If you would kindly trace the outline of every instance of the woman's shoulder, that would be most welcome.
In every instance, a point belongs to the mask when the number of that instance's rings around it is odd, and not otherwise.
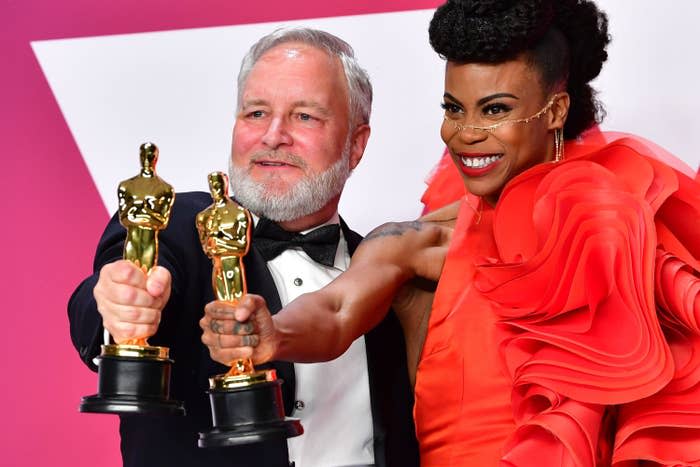
[[[463,201],[462,199],[458,199],[458,200],[441,207],[435,209],[421,216],[418,220],[422,222],[427,222],[445,225],[453,226],[457,218]]]
[[[508,357],[509,372],[517,384],[536,382],[560,394],[588,403],[618,404],[648,396],[661,389],[672,378],[673,366],[669,348],[659,324],[653,299],[654,281],[653,267],[657,246],[657,215],[661,206],[678,190],[678,173],[664,163],[640,154],[632,144],[616,141],[559,163],[543,164],[523,173],[509,184],[501,195],[494,215],[493,234],[498,253],[498,262],[479,266],[474,284],[491,302],[501,321],[503,330],[501,348]],[[640,345],[640,336],[644,336],[644,345]]]
[[[700,192],[700,187],[694,181],[694,172],[682,161],[648,140],[633,135],[621,133],[604,133],[595,130],[591,135],[566,143],[565,160],[555,163],[542,163],[520,174],[507,184],[500,199],[512,202],[509,198],[536,199],[564,190],[568,193],[578,191],[582,194],[589,190],[626,192],[644,200],[656,211],[668,198],[682,187],[686,191]]]

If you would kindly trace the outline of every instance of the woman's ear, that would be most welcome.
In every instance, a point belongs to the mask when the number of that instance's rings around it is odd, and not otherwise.
[[[548,129],[551,130],[559,128],[563,128],[567,118],[570,104],[570,97],[568,93],[563,91],[556,94],[551,108],[549,114],[549,122]]]

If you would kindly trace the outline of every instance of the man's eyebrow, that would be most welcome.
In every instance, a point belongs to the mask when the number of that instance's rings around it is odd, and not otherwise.
[[[324,116],[328,116],[331,113],[327,107],[315,101],[304,100],[300,100],[293,103],[293,108],[303,107],[304,108],[311,108],[316,110]]]
[[[267,101],[263,99],[252,99],[244,101],[242,107],[254,106],[261,105],[267,105]]]
[[[292,109],[301,108],[308,108],[316,110],[320,114],[325,117],[329,116],[331,113],[329,109],[325,106],[315,101],[305,100],[299,100],[292,103]],[[264,99],[251,99],[243,102],[242,109],[253,106],[268,106],[269,102]]]

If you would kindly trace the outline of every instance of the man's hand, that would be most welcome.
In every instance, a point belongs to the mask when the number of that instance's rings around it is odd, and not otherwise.
[[[99,313],[102,315],[103,325],[117,343],[123,343],[137,339],[149,337],[156,333],[161,317],[161,312],[170,297],[171,289],[171,276],[169,271],[162,267],[155,266],[147,276],[143,271],[131,262],[126,260],[120,260],[102,267],[98,281],[93,291]]]
[[[278,343],[273,321],[264,299],[257,295],[245,295],[237,304],[220,301],[213,301],[206,305],[204,317],[200,321],[200,326],[203,330],[202,341],[209,348],[211,359],[229,366],[234,360],[244,358],[251,358],[254,364],[261,364],[273,359]]]

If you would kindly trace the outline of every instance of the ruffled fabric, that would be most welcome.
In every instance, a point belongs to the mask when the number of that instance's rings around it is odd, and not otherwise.
[[[505,187],[493,216],[492,234],[496,249],[477,263],[472,285],[485,298],[496,317],[495,343],[511,384],[511,401],[515,428],[503,445],[502,465],[532,465],[532,459],[545,466],[633,465],[636,460],[647,460],[663,465],[700,465],[700,211],[700,192],[694,171],[655,145],[634,136],[592,132],[585,138],[566,145],[566,161],[558,164],[542,164],[516,177]],[[436,170],[425,196],[426,210],[433,210],[465,194],[448,186],[461,181],[456,170]],[[460,301],[440,295],[440,291],[449,289],[441,280],[433,312]],[[453,282],[459,280],[449,270],[451,249],[444,274]],[[421,405],[417,385],[417,409]]]
[[[698,323],[700,316],[700,281],[697,270],[672,254],[660,248],[656,252],[655,277],[655,296],[660,319],[672,352],[675,369],[672,381],[660,391],[647,398],[624,405],[620,408],[615,456],[616,463],[643,458],[665,465],[700,465],[700,327]]]
[[[426,180],[427,187],[422,196],[420,201],[424,204],[423,214],[433,211],[458,200],[464,196],[467,192],[458,170],[446,148],[442,156],[437,164],[428,176]]]

